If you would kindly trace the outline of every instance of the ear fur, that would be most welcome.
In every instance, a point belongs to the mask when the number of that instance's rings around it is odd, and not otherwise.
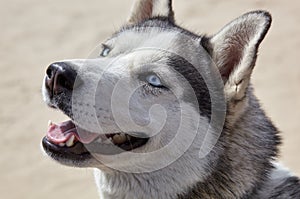
[[[271,24],[271,16],[268,12],[262,11],[254,11],[245,14],[229,23],[209,40],[210,47],[213,60],[217,66],[225,83],[225,92],[228,97],[237,100],[241,100],[244,96],[249,83],[251,73],[256,61],[257,53],[259,45],[265,36]]]
[[[174,13],[172,7],[172,0],[135,0],[135,2],[132,8],[130,16],[128,20],[129,23],[132,24],[138,23],[151,18],[156,17],[166,17],[172,22],[174,22]]]

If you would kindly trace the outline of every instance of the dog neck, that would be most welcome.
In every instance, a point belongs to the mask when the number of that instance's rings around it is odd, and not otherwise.
[[[195,161],[189,159],[193,157],[198,157],[199,151],[197,153],[187,156],[186,154],[181,157],[174,163],[162,169],[148,173],[130,173],[118,172],[110,173],[95,169],[94,174],[96,182],[101,198],[110,199],[117,199],[119,198],[130,199],[157,198],[170,199],[174,199],[179,194],[184,192],[194,185],[205,176],[205,170],[198,165],[201,165],[199,160]],[[195,167],[191,167],[194,163]]]
[[[130,199],[139,198],[162,198],[166,199],[171,198],[185,199],[189,198],[243,198],[250,195],[267,180],[272,168],[272,159],[276,157],[279,140],[277,129],[273,125],[260,108],[259,104],[255,97],[250,93],[247,107],[240,117],[234,124],[226,125],[213,151],[204,159],[194,158],[199,156],[199,149],[193,145],[185,154],[172,164],[165,168],[154,172],[137,174],[116,172],[112,174],[103,172],[97,169],[95,171],[95,177],[101,198],[126,198]],[[205,169],[202,165],[206,165]]]
[[[252,196],[257,194],[258,190],[265,186],[272,186],[272,183],[276,183],[271,179],[278,169],[274,168],[273,161],[277,156],[278,148],[277,148],[280,143],[280,138],[278,135],[278,131],[262,110],[256,98],[252,93],[252,88],[249,87],[245,109],[237,120],[233,123],[228,122],[218,142],[216,147],[224,147],[222,151],[217,164],[214,170],[206,180],[199,182],[191,188],[185,193],[180,195],[178,199],[209,198],[253,198]]]

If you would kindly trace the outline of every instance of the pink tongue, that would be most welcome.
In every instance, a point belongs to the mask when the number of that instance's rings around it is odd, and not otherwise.
[[[73,134],[76,138],[76,139],[85,144],[91,143],[93,141],[98,137],[99,137],[99,134],[93,133],[88,132],[78,128],[78,130],[76,127],[73,122],[69,120],[58,124],[51,124],[49,128],[47,133],[47,137],[52,143],[56,144],[65,143]]]

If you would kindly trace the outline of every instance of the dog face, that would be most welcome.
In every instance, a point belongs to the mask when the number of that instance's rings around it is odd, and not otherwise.
[[[182,161],[186,161],[188,166],[196,165],[203,174],[207,164],[216,158],[217,150],[210,152],[213,147],[218,141],[224,122],[234,123],[247,105],[246,91],[249,83],[250,75],[255,63],[258,46],[265,35],[270,25],[270,17],[267,13],[259,11],[246,14],[235,20],[226,26],[218,33],[212,37],[198,36],[175,25],[170,1],[166,0],[159,1],[146,0],[135,3],[127,24],[120,30],[102,44],[99,55],[88,59],[65,60],[51,64],[47,69],[43,85],[43,94],[44,100],[49,106],[60,110],[72,119],[59,124],[50,123],[48,132],[42,143],[45,152],[60,163],[72,166],[85,167],[96,167],[104,170],[110,168],[130,172],[141,172],[157,170],[172,164],[183,164]],[[218,123],[222,127],[210,128],[211,122],[215,121],[214,114],[217,105],[220,110]],[[206,156],[201,160],[201,164],[194,164],[201,150],[205,151]]]
[[[138,159],[136,155],[152,152],[161,149],[173,140],[179,129],[183,128],[181,136],[191,139],[197,134],[197,127],[200,120],[204,123],[202,128],[207,128],[209,117],[209,112],[203,108],[203,115],[199,115],[198,101],[193,89],[180,70],[177,61],[193,69],[190,63],[177,55],[185,48],[183,44],[195,49],[195,55],[186,55],[187,59],[197,55],[201,58],[199,64],[203,67],[207,67],[210,59],[205,50],[198,44],[200,37],[193,39],[188,36],[179,34],[181,30],[174,26],[170,28],[170,21],[154,20],[145,21],[144,27],[129,26],[116,34],[102,45],[100,56],[91,59],[69,60],[52,64],[49,68],[61,67],[65,70],[73,71],[76,75],[72,89],[62,88],[63,92],[55,91],[67,83],[59,83],[60,79],[68,80],[58,73],[51,92],[49,84],[50,78],[47,73],[44,88],[44,98],[48,105],[60,109],[71,118],[77,129],[75,136],[75,144],[70,147],[61,145],[67,142],[73,132],[67,132],[74,127],[68,123],[58,124],[51,124],[48,135],[49,143],[45,140],[44,144],[55,159],[62,163],[91,166],[94,158],[110,163],[110,167],[129,167],[127,159],[132,159],[130,164]],[[80,142],[84,143],[86,149],[93,154],[81,160],[71,155],[72,163],[64,155],[57,157],[55,150],[72,150],[68,153],[76,153],[71,149],[76,147]],[[202,93],[208,93],[202,99],[202,107],[209,106],[210,100],[208,90],[203,80],[198,82]],[[177,142],[176,147],[182,151],[186,151],[187,142]],[[52,151],[53,142],[63,146],[54,146]],[[148,157],[149,162],[153,162],[153,157]],[[109,161],[112,157],[119,161]],[[66,130],[58,131],[69,125]],[[55,138],[54,136],[60,137],[63,141]],[[136,42],[128,43],[129,39]],[[174,151],[172,146],[169,151]],[[186,75],[191,72],[187,70]],[[91,143],[87,141],[93,139]]]

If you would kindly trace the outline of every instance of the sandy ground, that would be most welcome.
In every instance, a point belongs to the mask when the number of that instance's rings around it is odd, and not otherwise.
[[[54,61],[69,58],[85,58],[96,45],[121,25],[125,21],[131,4],[131,0],[89,0],[85,1],[71,0],[0,0],[0,7],[0,104],[0,127],[2,134],[0,141],[0,180],[0,188],[1,198],[51,199],[72,197],[72,199],[83,198],[97,198],[97,193],[93,182],[92,171],[88,169],[74,169],[61,166],[44,157],[40,151],[40,141],[46,132],[48,118],[57,121],[66,119],[61,113],[49,110],[42,102],[40,89],[45,68],[50,63]],[[300,78],[299,54],[300,50],[300,1],[294,0],[285,1],[279,0],[268,1],[264,0],[224,0],[175,0],[175,8],[178,22],[186,27],[201,33],[214,33],[230,20],[249,10],[258,9],[267,9],[273,14],[273,25],[260,50],[260,55],[254,72],[253,81],[256,88],[256,93],[261,100],[263,106],[282,132],[284,143],[281,148],[281,161],[296,173],[300,175],[300,120],[300,94],[299,90]]]

